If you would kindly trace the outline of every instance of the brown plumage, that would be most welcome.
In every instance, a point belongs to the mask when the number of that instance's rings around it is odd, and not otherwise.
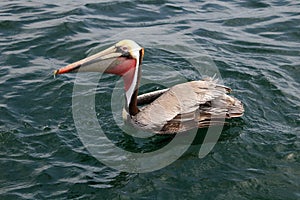
[[[161,134],[166,134],[186,131],[196,127],[201,128],[208,127],[214,125],[223,125],[225,120],[235,117],[241,117],[244,111],[243,104],[237,99],[228,95],[227,94],[232,90],[225,86],[217,84],[215,80],[210,79],[203,81],[195,81],[179,84],[161,92],[153,93],[153,101],[149,104],[141,108],[139,113],[132,117],[132,122],[146,130]],[[146,96],[150,99],[151,95],[147,94],[138,97],[138,102]],[[161,93],[160,97],[156,97]]]

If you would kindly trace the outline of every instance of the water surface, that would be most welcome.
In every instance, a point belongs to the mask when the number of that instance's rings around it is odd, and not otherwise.
[[[31,1],[1,1],[0,6],[0,166],[0,199],[68,199],[114,199],[131,198],[160,199],[298,199],[300,195],[299,187],[300,165],[300,123],[299,119],[300,57],[300,4],[296,1],[205,1]],[[178,71],[187,80],[201,79],[203,74],[196,73],[192,64],[174,51],[175,47],[200,49],[200,56],[209,57],[217,67],[224,83],[233,89],[233,94],[244,102],[246,111],[244,117],[233,126],[224,129],[218,142],[210,153],[202,159],[198,159],[197,144],[176,162],[160,170],[143,174],[134,174],[116,171],[102,164],[89,153],[79,139],[72,115],[72,92],[76,75],[68,75],[53,79],[52,71],[71,62],[84,58],[96,49],[107,47],[124,38],[136,40],[146,51],[143,68],[144,80],[152,82],[160,81],[170,86],[178,82]],[[145,150],[150,151],[169,141],[170,138],[155,138],[147,143],[133,145],[132,138],[123,135],[115,124],[111,111],[111,93],[116,84],[117,77],[104,75],[97,89],[97,100],[103,102],[96,107],[100,121],[106,122],[107,136],[120,146],[135,151]],[[150,84],[141,91],[160,88],[159,85]],[[84,79],[94,75],[82,75],[82,84],[90,83]],[[212,63],[203,61],[203,69]]]

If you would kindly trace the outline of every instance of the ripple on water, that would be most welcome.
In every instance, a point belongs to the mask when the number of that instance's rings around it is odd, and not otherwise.
[[[193,198],[206,199],[245,198],[254,199],[295,198],[299,197],[299,128],[300,124],[299,105],[299,72],[299,3],[295,1],[274,1],[270,2],[250,1],[195,1],[191,2],[141,1],[83,1],[22,2],[17,0],[0,2],[0,52],[0,172],[1,198],[22,199],[51,198],[138,198],[142,197],[157,198]],[[246,111],[242,121],[236,121],[237,125],[224,129],[220,139],[211,153],[203,159],[196,157],[200,146],[197,141],[183,157],[168,167],[152,173],[135,175],[115,171],[107,167],[91,156],[79,139],[72,115],[72,96],[73,86],[76,75],[61,76],[53,79],[52,70],[85,57],[99,46],[103,48],[112,44],[123,37],[130,37],[138,41],[146,48],[145,61],[143,67],[144,81],[163,82],[167,85],[172,85],[182,80],[180,75],[189,80],[200,79],[202,74],[197,73],[190,62],[172,50],[177,46],[203,49],[202,54],[212,59],[220,71],[224,83],[233,88],[233,94],[244,102]],[[119,78],[104,75],[98,84],[96,99],[104,103],[97,105],[97,115],[100,122],[104,122],[108,137],[121,147],[136,151],[150,151],[169,142],[170,138],[152,138],[147,141],[141,141],[124,135],[116,125],[112,116],[110,99],[112,90]],[[89,85],[89,80],[93,75],[81,75],[78,80],[82,86]],[[156,84],[142,86],[141,92],[165,86]],[[192,38],[193,42],[182,42],[183,35]],[[83,95],[88,95],[92,91],[85,91]],[[200,131],[199,141],[202,135],[206,131]],[[212,63],[204,61],[202,66]]]

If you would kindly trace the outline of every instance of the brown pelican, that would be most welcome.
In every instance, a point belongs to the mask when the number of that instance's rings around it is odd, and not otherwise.
[[[225,86],[218,84],[216,80],[211,79],[188,82],[176,85],[168,89],[153,92],[138,96],[138,90],[141,74],[141,66],[144,54],[144,49],[135,42],[131,40],[122,40],[113,46],[105,50],[59,69],[55,71],[55,74],[60,74],[74,72],[97,72],[108,73],[122,76],[124,81],[125,95],[125,120],[130,122],[141,129],[160,134],[181,132],[196,128],[208,127],[214,125],[223,125],[225,120],[228,119],[242,116],[244,112],[243,103],[234,97],[226,95],[232,90]],[[144,106],[139,108],[138,104],[144,104]]]

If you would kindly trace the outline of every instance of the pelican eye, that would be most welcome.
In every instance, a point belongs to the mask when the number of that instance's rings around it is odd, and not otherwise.
[[[128,47],[124,46],[121,47],[122,51],[127,52],[128,52]]]
[[[122,53],[122,54],[121,58],[122,57],[132,58],[132,57],[129,51],[128,47],[124,46],[118,46],[117,49],[118,52]]]
[[[129,47],[123,46],[116,46],[118,52],[120,52],[124,53],[129,51],[128,48]]]

